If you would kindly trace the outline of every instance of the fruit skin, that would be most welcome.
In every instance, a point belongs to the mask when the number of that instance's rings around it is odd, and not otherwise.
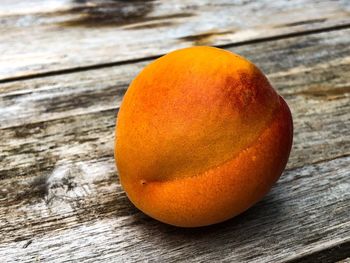
[[[116,129],[115,156],[121,183],[132,203],[146,214],[158,220],[172,225],[184,227],[197,227],[221,222],[240,214],[261,199],[278,179],[286,166],[292,144],[293,130],[292,117],[287,104],[273,89],[264,75],[255,65],[239,56],[221,49],[210,47],[191,47],[172,52],[158,59],[146,66],[130,85],[123,100],[118,116]]]

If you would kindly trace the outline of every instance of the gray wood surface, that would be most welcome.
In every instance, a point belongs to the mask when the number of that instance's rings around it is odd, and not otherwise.
[[[348,218],[349,206],[349,168],[350,157],[345,157],[323,163],[309,165],[286,172],[283,177],[264,200],[240,216],[223,224],[201,229],[180,229],[161,224],[135,211],[125,199],[116,183],[109,185],[105,182],[99,188],[84,191],[78,180],[74,179],[79,185],[67,193],[70,198],[60,200],[58,192],[64,193],[68,189],[68,185],[60,185],[49,184],[49,193],[58,196],[52,203],[47,204],[38,197],[29,208],[17,211],[18,217],[27,218],[3,229],[12,238],[13,228],[21,228],[17,241],[0,245],[2,259],[14,261],[31,262],[37,259],[42,261],[59,262],[79,261],[90,262],[122,261],[129,262],[149,260],[163,262],[225,260],[229,262],[283,262],[297,258],[302,254],[316,253],[326,247],[334,247],[349,240],[349,222]],[[55,177],[69,178],[63,172],[56,171]],[[78,173],[74,176],[90,177],[85,173]],[[110,198],[104,198],[103,193],[109,191]],[[95,203],[97,192],[101,201]],[[54,207],[51,211],[47,212],[47,207]],[[313,262],[320,262],[315,258]]]
[[[316,1],[312,0],[276,1],[264,0],[260,1],[224,0],[213,1],[209,0],[116,1],[106,0],[68,0],[23,1],[1,0],[0,5],[0,80],[12,79],[45,75],[49,72],[64,72],[108,65],[124,61],[160,55],[174,49],[192,45],[221,45],[251,41],[316,30],[326,30],[350,25],[350,2],[346,0],[330,0]]]
[[[127,199],[119,184],[113,158],[113,138],[115,119],[120,102],[129,82],[148,61],[33,79],[6,83],[0,85],[0,237],[0,262],[29,262],[38,261],[63,262],[74,261],[95,262],[116,261],[200,261],[223,260],[230,262],[284,262],[289,261],[324,262],[341,260],[349,256],[350,230],[350,77],[350,28],[237,46],[228,49],[245,56],[262,68],[278,91],[286,98],[294,116],[295,136],[293,149],[286,172],[268,195],[250,210],[234,219],[215,226],[197,229],[181,229],[165,225],[151,219],[135,209]]]

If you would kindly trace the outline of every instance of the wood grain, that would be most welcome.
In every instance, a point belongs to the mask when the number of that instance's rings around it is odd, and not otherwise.
[[[76,147],[81,149],[93,149],[94,145],[108,145],[108,141],[113,140],[113,129],[116,111],[128,84],[135,75],[147,62],[135,64],[126,65],[100,70],[96,70],[27,81],[2,84],[0,96],[0,125],[3,129],[3,162],[5,169],[0,170],[1,177],[7,177],[11,174],[22,175],[42,169],[52,169],[55,162],[48,162],[46,157],[49,153],[59,160],[61,155],[66,155],[66,160],[74,157],[75,153],[71,154],[65,149],[71,140],[80,142]],[[294,123],[301,136],[295,138],[294,151],[290,159],[289,167],[294,167],[350,153],[346,143],[350,141],[349,136],[349,101],[350,85],[347,73],[350,69],[350,29],[336,32],[305,36],[246,46],[238,47],[231,50],[249,58],[264,70],[277,90],[289,101],[294,118]],[[47,147],[49,140],[52,148],[38,152],[37,147]],[[112,155],[112,148],[103,150],[103,155],[108,154]],[[64,131],[67,135],[56,136],[57,131]],[[29,154],[34,154],[36,161],[34,165]]]
[[[49,72],[64,73],[73,70],[80,70],[98,66],[110,66],[116,63],[164,54],[174,49],[194,45],[224,45],[316,30],[325,30],[350,25],[350,2],[346,0],[324,1],[301,0],[295,1],[236,1],[222,0],[213,2],[208,0],[156,1],[62,0],[34,1],[13,1],[3,0],[0,6],[0,48],[1,52],[0,67],[0,80],[4,81],[26,77],[43,76]]]
[[[113,158],[114,125],[118,106],[129,82],[148,61],[107,68],[4,84],[0,85],[0,237],[0,262],[31,262],[36,260],[55,262],[79,261],[90,262],[117,260],[128,262],[151,260],[176,261],[209,261],[222,260],[244,262],[284,262],[310,258],[314,260],[333,259],[339,260],[350,256],[346,247],[350,239],[350,182],[350,95],[348,74],[350,67],[350,29],[319,34],[296,37],[232,48],[231,50],[248,57],[265,71],[273,84],[287,100],[293,113],[295,130],[294,145],[287,171],[266,198],[241,216],[222,224],[205,228],[188,230],[175,228],[157,222],[143,215],[129,203],[119,184]],[[331,251],[331,256],[325,256],[324,251]]]
[[[345,259],[344,259],[337,262],[338,263],[349,263],[350,261],[350,257]]]
[[[182,261],[191,262],[213,261],[242,262],[285,262],[297,259],[302,255],[314,254],[328,247],[335,247],[350,241],[350,224],[349,220],[350,198],[349,167],[350,157],[345,157],[322,163],[309,165],[285,172],[283,176],[267,197],[245,213],[222,224],[198,229],[180,229],[159,223],[145,216],[133,208],[126,199],[115,179],[110,184],[100,183],[100,187],[84,190],[84,182],[94,174],[95,178],[106,175],[99,169],[92,170],[87,169],[74,177],[75,186],[71,190],[64,184],[60,185],[54,184],[54,178],[68,178],[63,169],[47,176],[47,194],[42,197],[54,196],[51,202],[39,197],[29,205],[15,211],[17,215],[12,222],[8,222],[1,226],[5,238],[0,245],[0,260],[10,262],[32,262],[36,260],[47,262],[66,262],[70,261],[99,262],[111,261],[130,262],[157,261],[176,262]],[[1,217],[5,212],[14,214],[1,208]],[[102,163],[100,167],[113,167]],[[315,262],[323,262],[314,257]],[[66,195],[66,200],[59,195]]]

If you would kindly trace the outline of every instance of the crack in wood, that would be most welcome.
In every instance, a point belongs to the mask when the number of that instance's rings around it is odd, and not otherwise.
[[[57,75],[70,74],[83,71],[86,71],[104,68],[123,65],[154,60],[165,54],[159,54],[157,55],[144,57],[113,62],[102,63],[69,68],[49,71],[39,73],[29,74],[21,75],[23,76],[9,77],[0,79],[0,83],[6,83],[31,79],[47,77]],[[240,41],[238,42],[219,45],[213,45],[220,48],[229,48],[259,43],[279,40],[282,39],[292,38],[305,35],[309,35],[341,30],[350,28],[350,24],[343,24],[334,26],[326,27],[298,32],[283,34],[270,37],[257,38],[252,40]]]

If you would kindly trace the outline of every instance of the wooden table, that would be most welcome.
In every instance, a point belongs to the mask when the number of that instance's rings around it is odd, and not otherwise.
[[[27,1],[0,0],[0,251],[0,262],[218,262],[349,262],[350,252],[350,1],[313,1],[309,0],[281,1],[206,0],[160,1],[35,0]],[[287,168],[279,181],[263,200],[243,214],[222,224],[196,229],[181,229],[160,223],[144,215],[130,204],[119,183],[113,157],[114,126],[119,105],[130,81],[144,66],[155,58],[172,50],[193,45],[216,45],[243,55],[259,66],[291,107],[295,129],[293,148]]]

